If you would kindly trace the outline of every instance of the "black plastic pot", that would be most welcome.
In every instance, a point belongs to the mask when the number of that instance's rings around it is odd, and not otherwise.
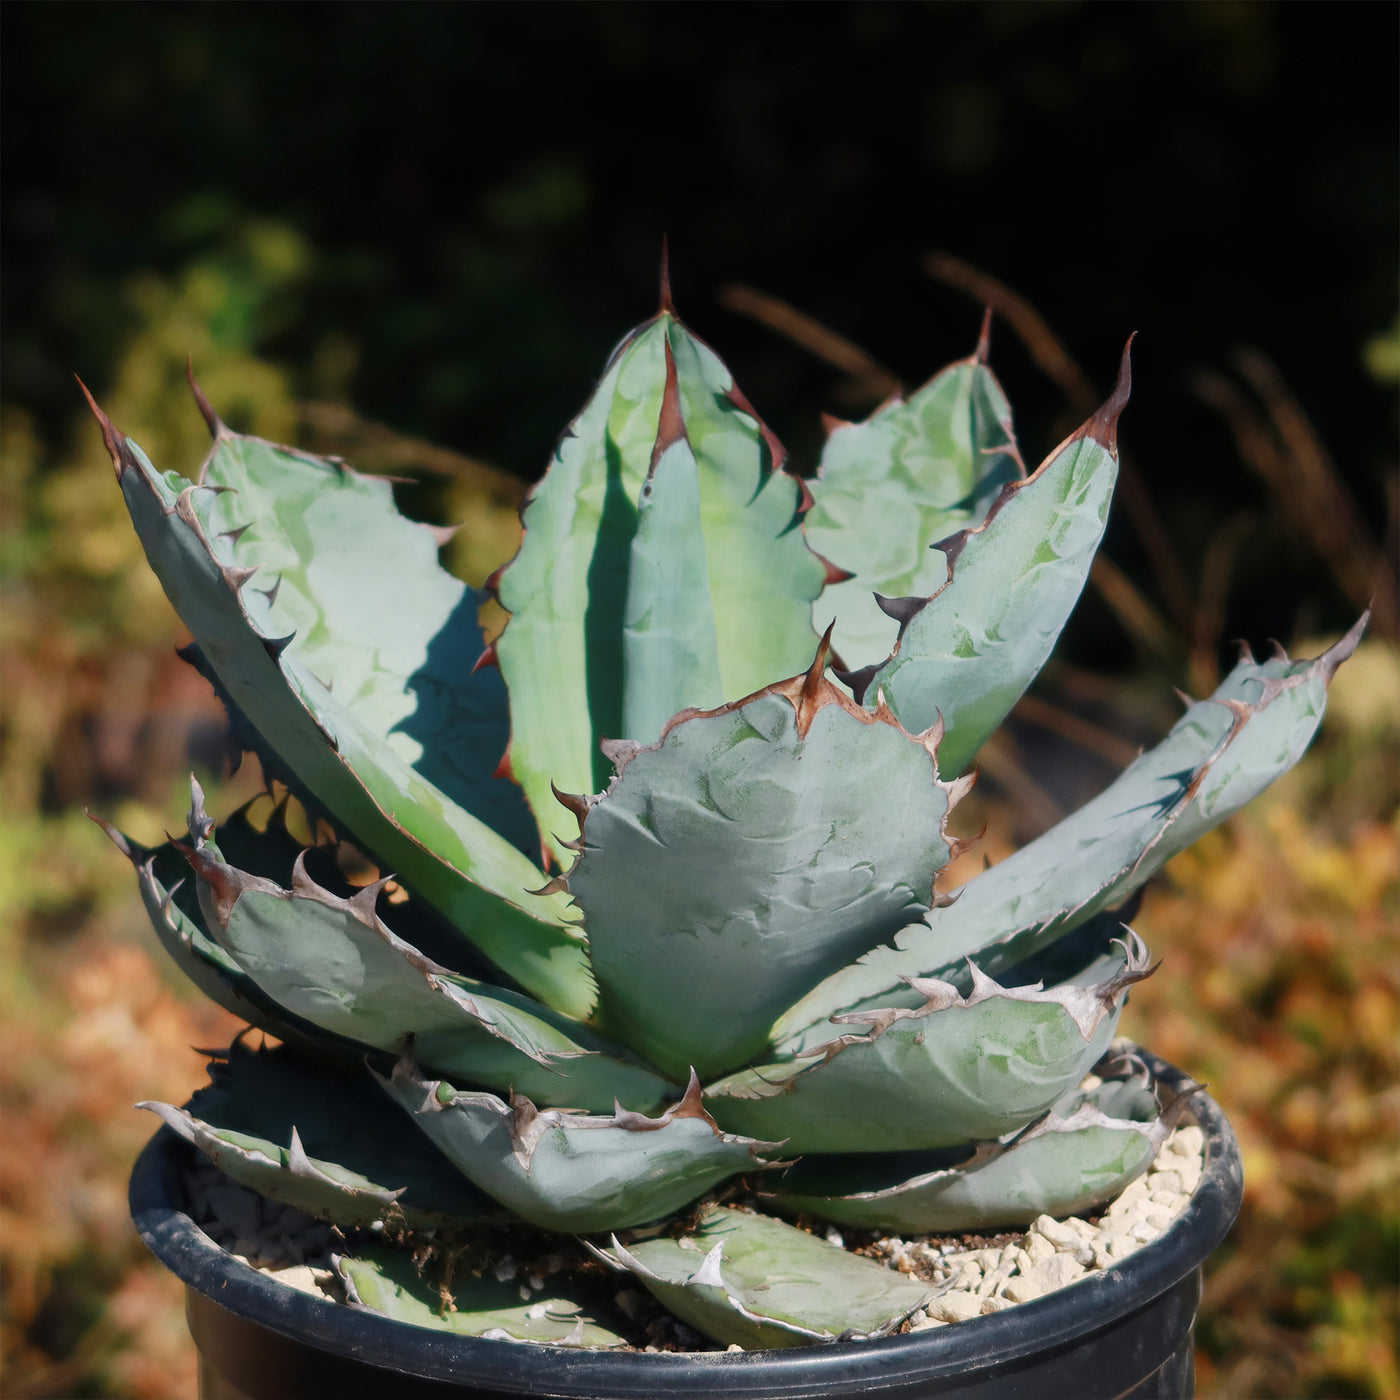
[[[1202,1093],[1193,1100],[1193,1116],[1205,1132],[1206,1168],[1191,1203],[1166,1234],[1119,1264],[1039,1300],[946,1327],[879,1341],[750,1353],[647,1354],[586,1351],[456,1337],[312,1297],[278,1285],[214,1244],[182,1210],[191,1147],[164,1128],[143,1151],[131,1177],[130,1210],[145,1244],[186,1284],[187,1318],[199,1355],[202,1400],[447,1400],[451,1397],[606,1397],[610,1400],[711,1400],[718,1396],[765,1400],[871,1395],[891,1400],[937,1397],[941,1400],[1123,1400],[1128,1397],[1180,1400],[1194,1392],[1194,1323],[1201,1290],[1201,1265],[1226,1235],[1238,1212],[1243,1186],[1238,1144],[1219,1106]],[[1163,1080],[1180,1083],[1181,1073],[1151,1056],[1144,1056]]]

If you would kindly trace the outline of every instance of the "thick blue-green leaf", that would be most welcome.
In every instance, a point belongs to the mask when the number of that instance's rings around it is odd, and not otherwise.
[[[831,582],[812,609],[818,633],[834,622],[833,647],[851,670],[881,662],[895,647],[898,623],[877,605],[875,593],[888,597],[929,596],[946,581],[946,563],[931,545],[981,523],[1003,486],[1026,476],[1011,426],[1011,410],[979,347],[978,355],[949,367],[910,397],[889,402],[862,423],[838,423],[828,435],[813,492],[816,502],[803,521],[809,544],[851,576]]]
[[[256,985],[205,931],[201,919],[175,902],[182,876],[171,874],[171,861],[179,859],[172,847],[146,849],[101,818],[92,816],[137,872],[142,901],[161,946],[189,980],[220,1007],[264,1030],[274,1029],[261,1018],[271,1007]]]
[[[336,1045],[315,1026],[290,1013],[267,995],[220,946],[206,928],[193,883],[188,880],[188,866],[171,843],[152,850],[142,847],[106,821],[92,817],[135,868],[144,906],[161,946],[183,974],[211,1000],[250,1025],[319,1055],[344,1059],[346,1047]]]
[[[474,1337],[573,1347],[606,1348],[624,1345],[622,1337],[584,1317],[580,1303],[553,1278],[527,1301],[520,1297],[520,1285],[488,1275],[478,1277],[456,1271],[439,1286],[430,1272],[421,1272],[412,1255],[403,1249],[383,1245],[357,1248],[354,1256],[337,1256],[334,1262],[351,1304],[383,1314],[405,1324]],[[427,1270],[437,1267],[430,1261]]]
[[[786,450],[757,415],[714,350],[674,321],[667,337],[677,370],[681,421],[699,466],[700,516],[694,525],[704,537],[713,624],[718,642],[721,685],[715,701],[733,701],[802,668],[812,654],[816,635],[811,626],[811,603],[824,586],[826,567],[807,545],[798,520],[807,498],[802,484],[782,469]],[[670,713],[706,703],[679,696]],[[629,596],[650,585],[634,576],[629,579]],[[647,743],[657,735],[623,734],[623,738]],[[655,588],[658,606],[670,606],[665,594]]]
[[[542,841],[556,851],[560,812],[552,791],[593,792],[610,777],[598,744],[605,738],[651,742],[674,712],[736,699],[802,666],[811,653],[810,608],[826,572],[795,526],[802,499],[801,485],[778,470],[782,450],[754,414],[715,354],[666,310],[623,340],[589,402],[564,437],[546,476],[530,495],[521,550],[499,577],[499,598],[512,616],[495,649],[511,692],[511,767],[539,819]]]
[[[351,898],[363,889],[346,878],[340,862],[348,855],[353,866],[363,866],[361,855],[335,842],[307,848],[289,826],[290,800],[263,793],[217,823],[217,845],[214,840],[215,823],[203,809],[203,792],[192,778],[192,806],[189,825],[191,845],[203,846],[226,864],[289,888],[299,860],[314,881],[342,898]],[[499,974],[429,905],[396,884],[390,898],[378,902],[376,910],[398,937],[455,972],[494,981]],[[177,903],[193,918],[202,922],[197,885],[186,882],[177,893]],[[171,846],[163,858],[174,879],[184,881],[189,874],[189,861]]]
[[[341,464],[230,431],[215,419],[213,447],[199,474],[201,484],[225,489],[200,505],[223,563],[258,571],[254,595],[244,601],[249,613],[270,626],[264,635],[290,636],[288,659],[334,689],[336,701],[455,804],[501,833],[525,852],[534,848],[528,813],[519,789],[495,773],[510,736],[504,681],[492,668],[472,669],[486,644],[476,615],[483,597],[439,567],[439,533],[398,515],[388,481],[360,475]]]
[[[655,1119],[620,1109],[608,1117],[539,1109],[528,1099],[514,1094],[509,1105],[491,1094],[459,1092],[446,1083],[425,1081],[413,1063],[402,1059],[384,1085],[424,1132],[473,1183],[523,1219],[543,1228],[581,1233],[624,1228],[665,1218],[729,1176],[776,1164],[761,1157],[776,1145],[723,1134],[703,1108],[699,1085],[693,1077],[684,1098]]]
[[[421,1061],[458,1079],[503,1090],[518,1089],[547,1104],[606,1109],[616,1098],[648,1108],[658,1104],[671,1087],[650,1071],[606,1052],[603,1043],[586,1027],[526,997],[449,971],[394,934],[376,914],[377,884],[346,900],[313,882],[299,857],[290,889],[224,864],[206,848],[183,848],[197,875],[201,905],[210,931],[239,966],[279,1006],[333,1034],[396,1055],[411,1042]]]
[[[462,633],[444,619],[442,641],[423,632],[419,605],[441,612],[452,585],[434,564],[432,534],[395,516],[384,483],[372,483],[339,464],[230,434],[214,417],[215,447],[196,484],[174,473],[162,474],[98,412],[122,490],[152,567],[232,700],[296,777],[358,843],[438,909],[486,955],[535,996],[571,1014],[587,1014],[594,998],[581,939],[570,927],[562,900],[527,895],[543,881],[538,869],[503,836],[459,806],[419,769],[430,740],[459,767],[482,734],[443,701],[437,666],[419,693],[397,703],[381,672],[410,665],[380,635],[401,617],[407,650],[461,644]],[[374,592],[376,625],[366,650],[349,641],[343,654],[328,637],[329,622],[315,611],[326,592],[336,593],[346,569],[357,574],[352,600]],[[374,561],[381,535],[395,539],[387,576]],[[336,634],[356,620],[335,608]],[[452,615],[475,607],[458,593]],[[246,500],[255,469],[261,488]],[[252,579],[265,553],[270,567],[261,574]],[[237,493],[219,477],[243,482]],[[440,776],[446,760],[427,767]]]
[[[405,1129],[402,1117],[378,1090],[362,1066],[350,1074],[306,1067],[283,1051],[253,1050],[236,1041],[224,1061],[210,1064],[211,1085],[199,1091],[184,1109],[156,1102],[140,1103],[200,1150],[231,1179],[266,1196],[346,1228],[365,1228],[377,1222],[396,1221],[418,1230],[467,1223],[494,1209],[431,1144]]]
[[[718,640],[709,589],[706,539],[699,526],[702,509],[699,463],[679,424],[672,424],[674,442],[658,437],[653,468],[642,490],[629,563],[627,599],[623,622],[623,715],[619,736],[635,736],[645,743],[659,735],[666,722],[686,705],[718,703],[723,700]],[[668,393],[674,395],[674,367]]]
[[[1129,393],[1128,357],[1125,350],[1117,390],[1104,407],[1027,478],[1006,485],[980,524],[936,545],[947,566],[933,594],[886,601],[885,605],[901,623],[894,654],[851,677],[859,695],[883,696],[907,728],[924,729],[941,717],[946,731],[940,750],[941,769],[950,778],[965,768],[1043,667],[1083,588],[1103,534],[1117,471],[1116,424]]]
[[[942,1147],[1014,1133],[1055,1105],[1100,1059],[1112,1038],[1128,987],[1150,974],[1145,948],[1134,934],[1112,973],[1095,986],[1003,988],[972,966],[973,991],[965,998],[949,982],[916,978],[911,989],[926,1000],[918,1009],[893,1008],[832,1018],[841,1026],[861,1028],[793,1059],[745,1070],[707,1088],[707,1099],[717,1120],[729,1130],[781,1140],[793,1153],[901,1151]]]
[[[614,1238],[611,1251],[598,1251],[610,1264],[629,1270],[672,1313],[715,1341],[748,1349],[780,1348],[834,1340],[862,1340],[888,1334],[918,1309],[933,1291],[929,1286],[770,1217],[710,1206],[694,1231],[678,1238],[660,1237],[625,1247]]]
[[[1172,1099],[1158,1115],[1156,1099],[1143,1082],[1106,1082],[1095,1091],[1070,1093],[1047,1117],[1011,1141],[982,1143],[970,1159],[957,1166],[890,1181],[901,1170],[898,1157],[843,1173],[839,1160],[812,1163],[806,1172],[800,1167],[784,1181],[774,1202],[785,1211],[810,1212],[840,1224],[917,1234],[992,1230],[1026,1224],[1041,1215],[1059,1218],[1090,1213],[1110,1201],[1148,1168],[1188,1104],[1191,1089]]]
[[[832,1012],[914,1002],[902,978],[933,975],[957,982],[964,957],[995,977],[1133,892],[1170,859],[1254,798],[1301,757],[1322,719],[1330,678],[1359,642],[1365,617],[1342,639],[1314,661],[1292,662],[1283,654],[1263,663],[1242,659],[1210,699],[1192,704],[1163,742],[1133,763],[1098,797],[1016,854],[967,882],[953,902],[898,933],[891,947],[878,949],[813,991],[780,1019],[775,1033],[780,1041],[829,1038],[823,1024]]]
[[[764,1050],[771,1021],[803,989],[889,936],[933,901],[933,880],[951,855],[944,825],[952,793],[936,779],[935,734],[913,738],[887,713],[865,712],[821,675],[821,653],[811,671],[721,710],[679,716],[654,747],[611,747],[621,771],[607,793],[580,806],[584,849],[567,882],[584,914],[605,1025],[675,1077],[693,1065],[704,1078],[732,1069]]]

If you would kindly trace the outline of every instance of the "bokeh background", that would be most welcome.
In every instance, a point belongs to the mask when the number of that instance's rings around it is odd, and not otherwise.
[[[1397,199],[1395,6],[1353,3],[613,4],[10,4],[3,6],[3,348],[0,912],[0,1354],[7,1397],[189,1397],[195,1386],[178,1285],[145,1259],[124,1214],[125,1171],[155,1122],[130,1107],[143,1097],[179,1101],[204,1079],[197,1046],[224,1043],[235,1028],[167,975],[124,864],[82,814],[88,804],[146,841],[179,822],[190,767],[206,781],[215,813],[261,786],[254,762],[228,778],[221,717],[204,684],[173,655],[182,631],[143,564],[73,373],[158,461],[189,468],[202,454],[203,426],[182,385],[187,354],[226,420],[404,478],[400,503],[423,519],[466,519],[447,561],[475,583],[514,548],[514,506],[621,334],[654,309],[660,241],[669,236],[676,301],[806,467],[816,458],[822,410],[851,418],[973,348],[984,302],[997,309],[993,351],[1033,461],[1091,409],[1137,330],[1124,479],[1104,555],[1054,665],[983,762],[982,802],[994,850],[1020,842],[1093,791],[1174,718],[1171,686],[1207,690],[1239,637],[1317,651],[1375,598],[1371,636],[1338,679],[1324,735],[1293,776],[1165,872],[1136,922],[1165,965],[1133,998],[1123,1029],[1211,1082],[1241,1133],[1249,1180],[1241,1225],[1213,1263],[1198,1335],[1204,1397],[1394,1397],[1400,1240],[1400,968],[1397,914],[1400,670],[1396,649]]]

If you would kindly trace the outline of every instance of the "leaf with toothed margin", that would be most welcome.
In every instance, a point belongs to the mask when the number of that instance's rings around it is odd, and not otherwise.
[[[1012,431],[1010,407],[980,348],[976,356],[948,367],[906,400],[895,398],[861,423],[836,423],[827,437],[813,491],[815,504],[803,521],[808,543],[851,575],[830,583],[812,609],[818,633],[835,620],[833,647],[849,671],[882,661],[897,641],[897,623],[878,606],[875,597],[928,596],[947,578],[945,560],[929,546],[961,530],[980,525],[1002,487],[1026,475]]]
[[[1322,720],[1330,678],[1358,645],[1368,613],[1335,645],[1313,661],[1292,662],[1282,654],[1263,663],[1243,658],[1209,700],[1193,703],[1164,740],[1133,763],[1099,796],[1006,860],[970,880],[947,905],[901,931],[889,947],[877,949],[812,991],[778,1020],[775,1036],[786,1041],[838,1011],[911,1003],[902,978],[931,975],[958,981],[962,960],[969,957],[995,977],[1140,888],[1165,863],[1253,799],[1302,756]]]
[[[1140,888],[1116,908],[1101,911],[1076,926],[1073,930],[1005,969],[998,977],[1003,986],[1021,986],[1036,983],[1049,987],[1068,985],[1089,986],[1110,976],[1121,966],[1123,941],[1141,905],[1142,893]]]
[[[332,1034],[397,1055],[411,1039],[418,1057],[438,1071],[483,1086],[524,1091],[548,1104],[585,1108],[607,1107],[617,1098],[642,1107],[656,1106],[672,1087],[649,1070],[620,1058],[586,1027],[522,995],[451,972],[394,934],[375,912],[380,885],[369,886],[347,900],[311,881],[299,856],[289,890],[268,879],[236,870],[203,848],[180,847],[195,871],[205,923],[223,948],[276,1004]]]
[[[333,688],[337,702],[447,797],[527,852],[534,848],[529,816],[518,788],[494,773],[509,739],[508,701],[499,671],[472,668],[487,645],[476,616],[483,596],[450,575],[437,561],[442,532],[399,516],[388,480],[361,475],[344,464],[229,431],[195,389],[215,441],[198,477],[202,485],[228,488],[202,503],[201,514],[221,563],[250,582],[244,605],[265,637],[291,636],[287,659]]]
[[[205,931],[196,907],[192,910],[177,902],[185,876],[172,872],[172,863],[180,859],[171,845],[155,849],[144,847],[90,811],[88,817],[98,825],[136,870],[143,903],[160,944],[177,966],[206,996],[233,1014],[265,1029],[258,1019],[263,1008],[256,985]]]
[[[89,813],[136,870],[142,900],[159,942],[176,966],[198,989],[223,1009],[281,1040],[309,1048],[332,1058],[344,1052],[328,1041],[317,1028],[279,1007],[212,938],[205,926],[187,864],[171,844],[147,850],[107,822]]]
[[[398,704],[380,670],[402,672],[415,648],[440,646],[421,619],[441,614],[453,585],[434,563],[432,534],[393,515],[387,489],[336,463],[235,436],[208,413],[217,440],[197,483],[161,472],[94,407],[130,512],[156,575],[235,704],[313,796],[336,815],[348,836],[443,913],[482,953],[539,999],[570,1014],[587,1015],[594,995],[581,936],[568,926],[564,900],[526,894],[544,881],[537,867],[500,834],[457,804],[417,768],[431,736],[413,726],[442,710],[423,693]],[[380,649],[318,650],[315,605],[325,589],[337,590],[346,567],[376,580],[375,622],[363,634]],[[388,531],[396,536],[394,576],[386,577],[362,556]],[[264,555],[283,583],[260,590],[250,572]],[[468,725],[453,729],[453,745],[476,743],[482,733]],[[389,625],[403,628],[404,642],[396,649],[380,636]],[[475,606],[456,594],[452,615]],[[319,544],[314,558],[300,552],[314,538]],[[346,597],[361,598],[359,584]]]
[[[623,617],[623,712],[618,734],[647,742],[653,740],[673,714],[691,704],[723,701],[716,620],[710,596],[707,539],[699,526],[702,516],[700,465],[680,419],[675,363],[666,346],[667,390],[650,471],[639,496],[635,531],[629,556],[627,597]]]
[[[810,1212],[839,1224],[916,1234],[991,1230],[1024,1225],[1042,1214],[1058,1219],[1086,1214],[1108,1203],[1148,1168],[1188,1105],[1196,1086],[1187,1086],[1179,1096],[1159,1085],[1166,1106],[1161,1111],[1145,1076],[1125,1081],[1108,1081],[1090,1092],[1072,1091],[1046,1117],[1009,1141],[981,1143],[969,1159],[954,1167],[909,1172],[909,1164],[894,1156],[857,1164],[831,1158],[801,1163],[786,1176],[773,1203],[785,1212]]]
[[[832,1018],[847,1033],[796,1058],[745,1070],[706,1088],[711,1111],[727,1130],[781,1139],[792,1153],[916,1150],[1002,1137],[1049,1110],[1100,1059],[1113,1035],[1128,988],[1151,973],[1142,941],[1132,934],[1113,974],[1094,986],[1003,988],[972,966],[973,990],[964,998],[949,982],[917,978],[910,986],[925,1001],[918,1009],[892,1008]]]
[[[229,1178],[266,1196],[346,1228],[370,1227],[375,1221],[396,1220],[416,1230],[461,1225],[493,1212],[494,1204],[479,1194],[431,1144],[405,1129],[401,1114],[386,1100],[362,1065],[347,1073],[311,1068],[281,1050],[254,1050],[236,1040],[225,1061],[210,1062],[211,1085],[197,1092],[184,1109],[150,1101],[136,1106],[155,1112],[172,1130],[201,1150]]]
[[[546,476],[529,496],[522,549],[498,576],[499,599],[512,615],[495,648],[510,691],[512,724],[511,767],[539,820],[541,839],[558,853],[560,812],[551,789],[592,793],[611,776],[598,744],[603,737],[650,742],[672,713],[735,699],[803,666],[812,649],[810,607],[825,578],[825,565],[807,548],[797,521],[804,500],[801,485],[780,470],[782,448],[752,411],[721,361],[677,319],[669,305],[620,344],[589,402],[563,438]]]
[[[460,1092],[446,1083],[427,1081],[411,1061],[401,1058],[384,1087],[434,1143],[475,1185],[520,1217],[540,1228],[585,1233],[643,1225],[670,1215],[731,1175],[777,1164],[760,1157],[778,1145],[723,1134],[702,1106],[700,1086],[694,1075],[683,1098],[655,1119],[620,1109],[611,1115],[589,1115],[537,1108],[529,1099],[514,1094],[509,1104],[488,1093]]]
[[[1128,353],[1125,349],[1117,388],[1105,406],[1027,478],[1006,484],[981,523],[937,544],[946,564],[946,577],[931,595],[884,600],[882,606],[900,622],[898,642],[889,658],[850,676],[858,695],[883,695],[902,722],[912,729],[928,727],[941,715],[946,731],[940,754],[941,768],[950,777],[964,770],[1044,665],[1084,586],[1104,530],[1117,472],[1116,424],[1129,393]]]
[[[288,827],[288,800],[263,793],[219,821],[217,846],[208,843],[214,856],[250,875],[261,876],[287,887],[300,858],[315,882],[348,900],[363,888],[346,880],[339,863],[343,848],[337,843],[305,847]],[[499,974],[428,905],[399,887],[394,898],[379,903],[376,910],[394,933],[427,956],[456,972],[498,982]],[[196,884],[183,885],[180,896],[193,917],[202,921]],[[182,880],[188,875],[188,861],[170,846],[167,858]],[[212,833],[215,825],[202,810],[202,793],[191,779],[207,832]]]
[[[333,1261],[351,1305],[377,1312],[409,1325],[491,1340],[518,1341],[569,1347],[608,1348],[625,1345],[621,1337],[584,1316],[580,1301],[569,1296],[567,1287],[558,1277],[548,1280],[544,1289],[522,1301],[520,1285],[488,1275],[475,1277],[466,1272],[454,1273],[440,1286],[432,1281],[433,1262],[420,1271],[411,1254],[402,1249],[384,1245],[358,1248],[354,1256],[336,1256]],[[444,1291],[452,1300],[446,1305]]]
[[[935,1289],[771,1217],[710,1206],[695,1231],[678,1239],[662,1237],[624,1246],[614,1237],[611,1250],[594,1251],[614,1268],[628,1270],[674,1315],[717,1342],[749,1349],[781,1348],[838,1340],[866,1340],[890,1334],[928,1299]]]
[[[912,737],[887,712],[864,711],[823,676],[824,643],[810,671],[720,710],[679,714],[655,746],[613,746],[620,774],[605,795],[581,806],[583,851],[567,883],[585,916],[604,1025],[674,1076],[692,1064],[705,1078],[733,1069],[765,1050],[772,1017],[806,987],[885,939],[933,901],[933,881],[952,854],[944,820],[958,794],[937,780],[936,733]]]

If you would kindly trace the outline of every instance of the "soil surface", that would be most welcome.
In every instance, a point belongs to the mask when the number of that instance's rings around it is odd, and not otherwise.
[[[1088,1219],[1037,1219],[1028,1229],[984,1235],[902,1237],[869,1230],[839,1230],[816,1220],[797,1220],[800,1226],[836,1245],[928,1282],[937,1292],[899,1330],[915,1331],[947,1325],[1029,1301],[1113,1265],[1165,1232],[1187,1204],[1204,1168],[1201,1129],[1188,1125],[1174,1130],[1150,1169],[1104,1211]],[[491,1274],[503,1282],[517,1281],[522,1301],[545,1296],[550,1279],[567,1276],[588,1317],[624,1337],[628,1349],[647,1351],[710,1351],[722,1348],[671,1316],[631,1277],[614,1273],[575,1238],[543,1233],[521,1224],[490,1224],[461,1235],[409,1235],[401,1239],[450,1310],[453,1278]],[[375,1235],[347,1233],[233,1183],[201,1155],[187,1180],[190,1217],[219,1245],[282,1284],[344,1303],[345,1291],[332,1259]],[[683,1234],[705,1202],[653,1231],[631,1231],[623,1238],[633,1240],[657,1233]],[[755,1209],[752,1198],[731,1195],[723,1202],[732,1209]]]

